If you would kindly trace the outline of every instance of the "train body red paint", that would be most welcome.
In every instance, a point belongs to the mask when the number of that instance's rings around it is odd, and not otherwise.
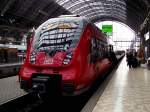
[[[50,84],[46,86],[51,90],[51,81],[54,82],[52,85],[53,86],[57,85],[57,87],[60,86],[61,91],[65,94],[73,95],[77,95],[89,89],[98,76],[103,75],[107,72],[112,64],[112,62],[108,59],[106,55],[108,51],[107,46],[108,46],[106,37],[102,34],[98,28],[83,17],[59,17],[50,19],[44,23],[36,30],[27,52],[27,57],[24,64],[21,69],[19,74],[20,80],[21,88],[26,89],[31,89],[38,86],[44,82],[49,80]]]

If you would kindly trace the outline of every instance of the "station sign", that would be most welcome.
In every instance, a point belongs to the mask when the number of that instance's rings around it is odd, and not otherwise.
[[[113,31],[113,26],[111,25],[102,25],[102,32],[107,34],[107,35],[111,36]]]

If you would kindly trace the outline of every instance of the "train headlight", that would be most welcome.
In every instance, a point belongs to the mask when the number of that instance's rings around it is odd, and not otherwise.
[[[30,56],[30,63],[33,63],[31,64],[35,63],[36,59],[36,53],[34,52],[32,52]]]
[[[67,53],[65,58],[63,62],[64,66],[65,65],[69,64],[72,58],[72,52],[68,52],[70,53]]]

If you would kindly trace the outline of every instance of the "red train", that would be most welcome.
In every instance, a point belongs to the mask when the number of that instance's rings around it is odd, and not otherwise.
[[[89,89],[89,88],[93,83],[98,76],[103,75],[107,72],[112,65],[112,61],[108,57],[108,46],[107,39],[95,25],[89,22],[86,18],[77,16],[61,16],[61,17],[49,19],[37,28],[34,35],[27,52],[27,57],[25,62],[20,71],[19,76],[21,80],[20,83],[22,89],[35,89],[42,93],[46,91],[51,92],[55,90],[60,90],[63,94],[72,95],[77,95]]]

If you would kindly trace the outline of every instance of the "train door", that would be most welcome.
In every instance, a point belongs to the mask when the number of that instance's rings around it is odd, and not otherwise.
[[[90,62],[93,64],[95,64],[97,60],[97,45],[95,37],[92,37],[91,40],[91,46],[90,50],[91,48],[90,55],[91,55]]]
[[[97,44],[96,39],[97,38],[93,37],[91,39],[91,46],[90,50],[91,48],[90,53],[91,56],[90,57],[90,62],[93,68],[93,72],[95,76],[96,77],[98,73],[99,69],[97,65],[98,57]]]
[[[105,43],[102,41],[98,39],[96,39],[97,47],[97,65],[96,63],[97,70],[97,76],[102,75],[103,75],[108,72],[109,67],[110,65],[109,66],[110,63],[107,57],[106,56],[106,48],[105,50],[106,46]]]

